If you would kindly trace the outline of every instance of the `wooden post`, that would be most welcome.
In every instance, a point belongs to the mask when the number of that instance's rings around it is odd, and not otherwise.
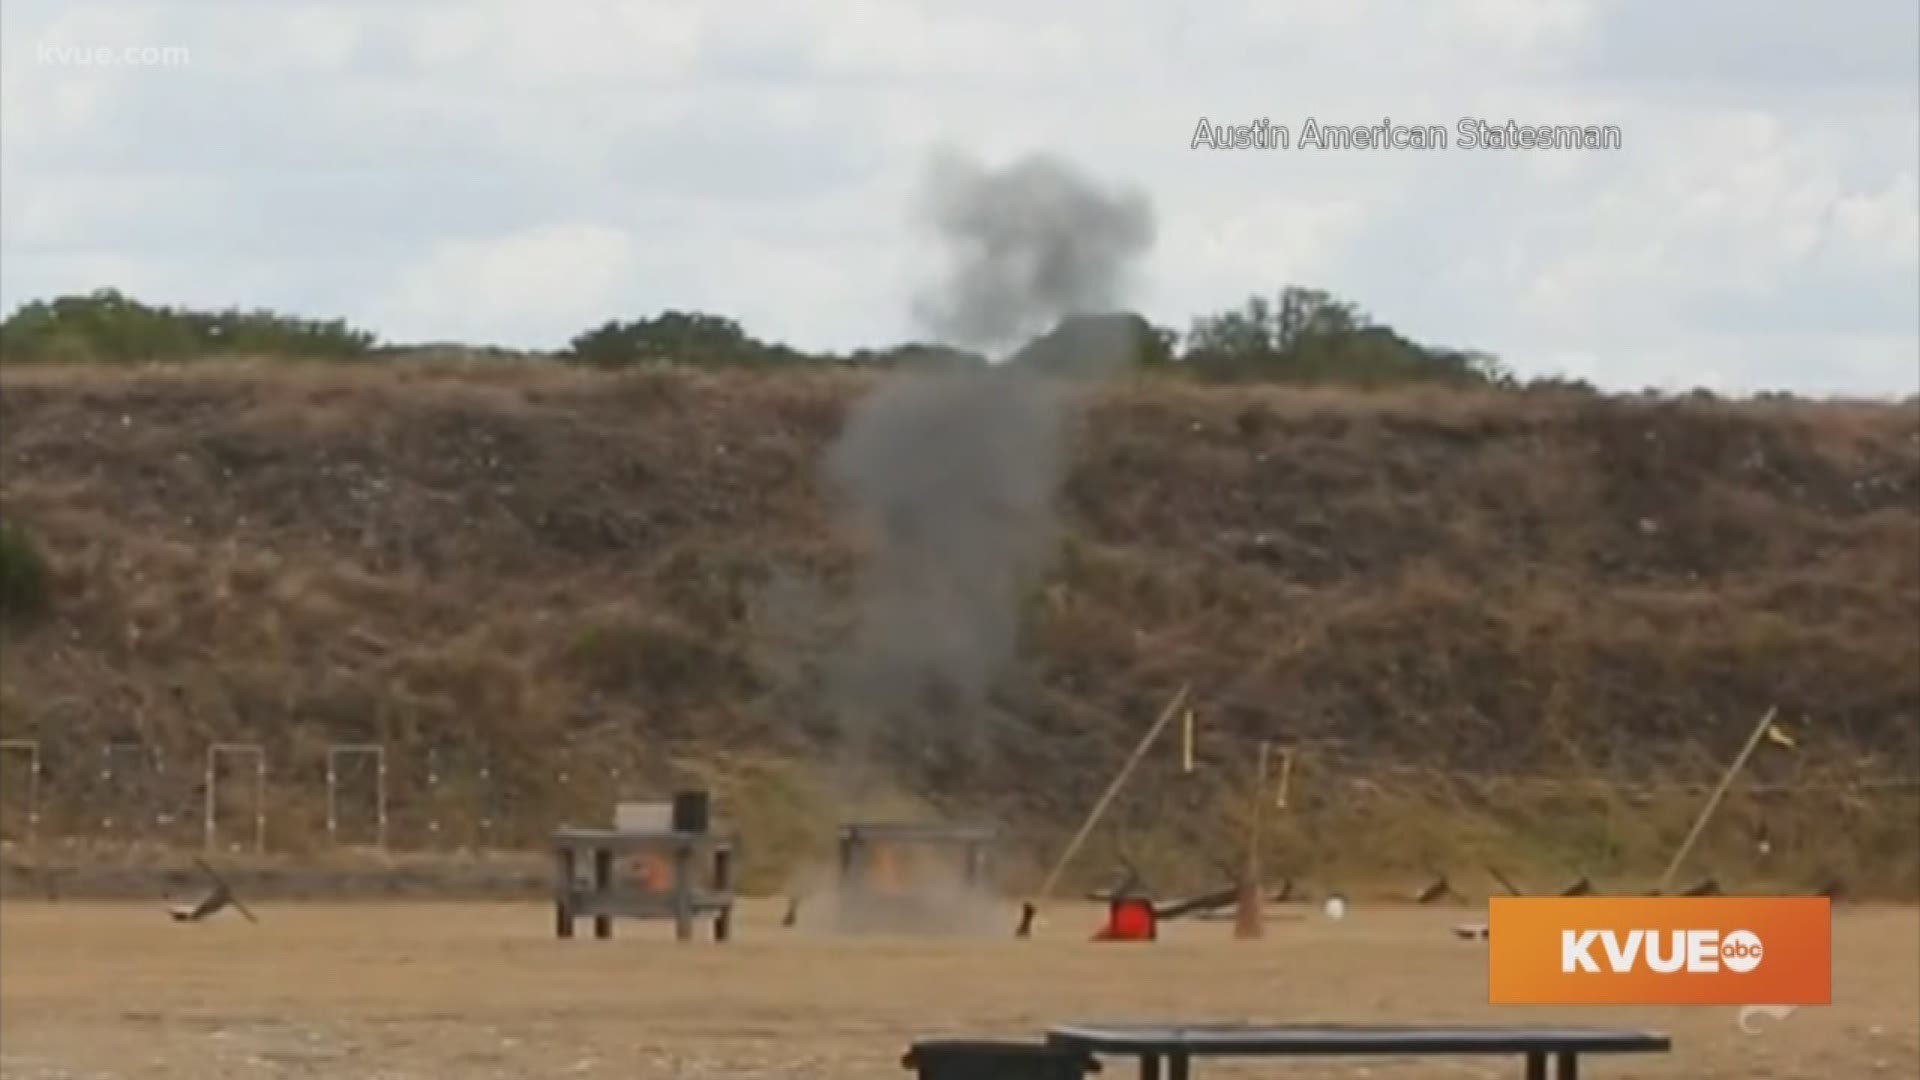
[[[264,845],[266,829],[266,814],[265,791],[266,769],[264,750],[255,749],[255,854],[264,852]]]
[[[1257,939],[1263,935],[1262,900],[1260,889],[1260,868],[1259,851],[1266,806],[1266,778],[1271,745],[1264,739],[1259,746],[1251,803],[1248,844],[1243,875],[1236,908],[1235,939]]]
[[[1289,806],[1290,779],[1293,765],[1294,753],[1292,748],[1287,747],[1279,749],[1280,769],[1273,806],[1280,810],[1287,810]]]
[[[605,904],[612,885],[612,872],[613,854],[611,848],[596,846],[593,852],[593,885],[596,903]],[[598,940],[612,937],[612,918],[609,914],[601,913],[594,916],[594,935]]]
[[[1675,876],[1726,793],[1735,777],[1757,747],[1777,712],[1777,705],[1769,708],[1753,730],[1744,746],[1725,772],[1694,822],[1688,834],[1663,873],[1656,891],[1664,895],[1669,889]]]
[[[555,897],[556,919],[556,937],[562,939],[572,938],[574,931],[571,898],[574,887],[575,857],[573,849],[563,843],[556,848],[555,857],[556,864]]]

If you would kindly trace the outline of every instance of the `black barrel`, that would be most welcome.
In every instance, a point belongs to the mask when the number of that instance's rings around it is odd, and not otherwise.
[[[687,833],[704,833],[708,831],[710,820],[710,797],[707,791],[684,791],[674,794],[672,801],[671,822],[673,831]]]
[[[1041,1044],[977,1040],[929,1040],[914,1043],[902,1060],[903,1067],[914,1070],[921,1080],[1079,1080],[1087,1074],[1101,1071],[1099,1064],[1086,1052]]]

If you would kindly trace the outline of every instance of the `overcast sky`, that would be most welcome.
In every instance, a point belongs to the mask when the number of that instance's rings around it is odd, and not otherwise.
[[[934,150],[953,147],[995,165],[1034,151],[1058,154],[1104,184],[1138,187],[1153,202],[1158,234],[1127,304],[1169,327],[1293,282],[1333,289],[1419,341],[1488,349],[1525,373],[1567,373],[1611,386],[1902,395],[1920,389],[1920,20],[1914,0],[1366,0],[1218,3],[1064,2],[643,3],[592,0],[92,3],[75,0],[5,0],[0,18],[0,306],[110,285],[151,301],[270,307],[353,320],[396,340],[457,340],[555,348],[585,326],[679,306],[733,315],[759,336],[824,349],[914,338],[912,294],[936,271],[933,245],[911,216],[914,191]],[[1221,123],[1403,123],[1617,124],[1619,151],[1191,150],[1199,118]],[[72,50],[102,47],[116,63],[79,65]]]

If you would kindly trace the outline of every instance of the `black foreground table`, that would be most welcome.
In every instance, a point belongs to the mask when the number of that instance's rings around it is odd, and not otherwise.
[[[1191,1058],[1208,1056],[1271,1057],[1511,1055],[1524,1058],[1526,1080],[1546,1080],[1548,1057],[1554,1058],[1558,1080],[1577,1080],[1579,1054],[1664,1052],[1670,1049],[1670,1038],[1658,1033],[1564,1027],[1478,1027],[1318,1024],[1260,1026],[1223,1024],[1167,1025],[1085,1023],[1056,1026],[1048,1030],[1048,1044],[1094,1053],[1133,1056],[1139,1060],[1141,1080],[1161,1080],[1164,1062],[1167,1080],[1187,1080]]]

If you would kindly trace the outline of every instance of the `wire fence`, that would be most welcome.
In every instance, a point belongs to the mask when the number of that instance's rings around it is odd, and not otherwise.
[[[276,756],[260,743],[215,742],[194,755],[169,755],[138,741],[110,741],[88,752],[55,754],[34,739],[0,739],[0,841],[61,840],[251,852],[332,847],[416,851],[531,848],[559,823],[610,825],[616,801],[659,796],[641,769],[601,752],[561,752],[533,767],[522,763],[509,775],[487,750],[463,746],[438,747],[403,755],[378,742],[334,743]],[[1512,797],[1640,801],[1664,797],[1705,797],[1712,781],[1481,773],[1388,763],[1330,748],[1283,747],[1271,797],[1294,811],[1435,792],[1494,800]],[[1883,793],[1920,791],[1920,776],[1848,775],[1828,766],[1788,780],[1754,780],[1740,785],[1742,794],[1761,799],[1819,794],[1866,799]],[[1245,747],[1215,745],[1199,764],[1227,788],[1245,784],[1237,757]]]
[[[233,852],[302,851],[329,847],[407,851],[528,849],[539,845],[557,824],[611,824],[616,801],[664,797],[659,773],[649,774],[621,756],[599,748],[565,747],[536,756],[495,754],[485,747],[453,745],[402,750],[377,742],[343,742],[275,748],[259,742],[219,741],[189,752],[124,739],[89,747],[12,737],[0,741],[0,841],[65,841]]]

